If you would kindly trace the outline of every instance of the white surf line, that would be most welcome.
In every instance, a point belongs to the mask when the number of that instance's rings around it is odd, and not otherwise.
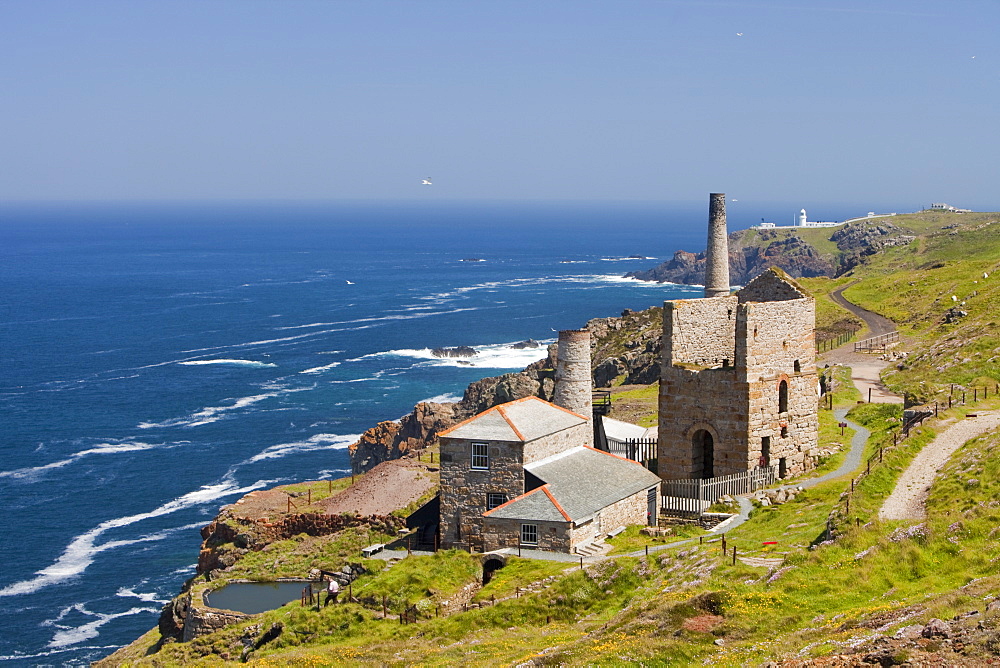
[[[16,479],[27,478],[35,478],[39,474],[45,471],[66,466],[84,457],[91,455],[116,454],[141,451],[163,447],[173,447],[177,444],[166,445],[162,443],[158,444],[153,444],[141,442],[126,442],[117,443],[104,443],[72,454],[64,459],[46,464],[33,467],[28,467],[7,471],[0,471],[0,478],[12,478]]]
[[[272,484],[272,480],[259,480],[251,486],[237,487],[230,482],[223,482],[213,485],[207,485],[168,502],[150,511],[107,520],[90,530],[72,539],[63,552],[51,565],[36,572],[35,577],[8,585],[0,590],[0,597],[35,593],[42,588],[60,583],[79,575],[92,563],[97,555],[108,550],[144,542],[159,541],[179,531],[203,526],[201,522],[162,530],[133,539],[113,540],[97,545],[97,540],[107,531],[217,500],[230,495],[243,494]]]
[[[227,413],[236,410],[242,409],[260,402],[286,394],[310,390],[311,388],[286,388],[262,394],[234,399],[232,404],[228,405],[206,407],[187,416],[169,419],[158,422],[143,422],[136,426],[140,429],[179,427],[194,427],[212,423],[223,419]]]
[[[232,466],[226,475],[231,475],[237,468],[265,460],[281,458],[291,454],[324,450],[340,450],[345,449],[360,438],[362,434],[352,434],[344,435],[321,433],[312,436],[306,439],[269,446],[255,455]]]
[[[43,622],[42,626],[51,626],[58,629],[46,647],[56,649],[73,645],[98,636],[100,627],[119,618],[142,613],[158,613],[160,608],[146,607],[135,607],[123,612],[107,614],[94,612],[87,610],[84,604],[76,604],[68,608],[64,608],[56,619]],[[60,624],[61,620],[72,611],[91,617],[96,617],[95,620],[76,627]]]

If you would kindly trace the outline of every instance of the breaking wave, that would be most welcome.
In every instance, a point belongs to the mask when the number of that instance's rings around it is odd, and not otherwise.
[[[225,365],[246,367],[255,368],[262,368],[277,367],[277,364],[271,363],[239,359],[214,359],[210,360],[196,360],[179,362],[180,365]]]
[[[0,471],[0,478],[12,478],[16,479],[27,478],[34,478],[43,471],[64,467],[84,457],[91,455],[116,454],[140,451],[163,447],[165,444],[154,444],[139,442],[103,443],[69,455],[67,458],[39,466],[29,467],[7,471]]]
[[[105,533],[111,530],[214,501],[227,496],[246,493],[264,487],[273,481],[259,480],[251,486],[239,487],[229,481],[205,486],[168,502],[148,512],[106,520],[90,530],[72,539],[58,559],[51,565],[36,572],[35,577],[8,585],[0,590],[0,596],[10,596],[33,593],[44,587],[60,583],[81,574],[94,560],[97,555],[108,550],[146,542],[160,541],[180,531],[184,531],[203,526],[201,522],[167,529],[125,540],[111,540],[98,545],[97,540]]]

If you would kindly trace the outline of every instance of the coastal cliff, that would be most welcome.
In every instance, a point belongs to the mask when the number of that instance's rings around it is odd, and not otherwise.
[[[861,258],[872,255],[885,248],[906,244],[916,238],[904,229],[890,222],[875,223],[863,220],[835,228],[830,232],[831,228],[753,229],[735,231],[729,234],[729,253],[730,279],[733,284],[744,285],[761,272],[772,266],[779,267],[794,278],[827,276],[835,277],[848,272],[861,262]],[[705,252],[693,253],[678,249],[670,260],[648,270],[629,272],[626,277],[649,281],[696,285],[702,284],[705,270]],[[835,249],[821,251],[819,246],[827,247],[831,241]]]

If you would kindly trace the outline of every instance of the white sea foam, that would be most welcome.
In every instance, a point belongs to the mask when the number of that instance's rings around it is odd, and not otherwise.
[[[338,362],[334,362],[323,366],[315,367],[300,372],[298,373],[305,374],[316,374],[321,373],[326,370],[339,366],[342,363]]]
[[[421,360],[419,366],[442,366],[455,367],[468,366],[492,369],[518,369],[523,368],[547,356],[547,345],[555,339],[539,340],[540,346],[535,348],[514,349],[512,343],[471,346],[478,352],[475,356],[459,358],[449,357],[436,357],[430,348],[420,349],[401,349],[370,354],[357,359],[385,357],[407,357]]]
[[[297,390],[284,390],[280,392],[273,392],[236,399],[231,405],[208,407],[202,409],[185,417],[171,419],[160,422],[142,422],[137,426],[142,429],[176,427],[193,427],[211,423],[223,419],[226,413],[244,408],[268,399],[278,396],[284,392],[289,392]]]
[[[211,359],[207,360],[196,360],[179,362],[180,365],[226,365],[247,367],[256,368],[262,368],[277,367],[277,364],[250,360],[236,359]]]
[[[124,598],[136,598],[147,603],[157,603],[161,605],[166,604],[170,599],[161,599],[156,592],[136,592],[135,589],[122,587],[116,591],[116,596]],[[140,584],[146,583],[144,581]]]
[[[602,261],[609,262],[634,261],[637,260],[654,260],[658,258],[654,257],[613,257],[611,258],[601,258]]]
[[[327,434],[323,433],[311,436],[308,439],[270,446],[252,457],[237,464],[234,468],[244,465],[250,464],[265,460],[281,458],[291,454],[324,450],[340,450],[345,449],[360,438],[360,434],[347,435]]]
[[[268,485],[272,481],[262,480],[245,487],[238,487],[229,479],[214,485],[207,485],[168,502],[148,512],[111,519],[72,539],[58,559],[53,564],[36,572],[34,578],[14,583],[0,589],[0,596],[9,596],[33,593],[44,587],[60,583],[81,574],[93,561],[97,554],[108,550],[140,543],[162,540],[176,532],[189,530],[202,525],[200,523],[171,528],[127,540],[111,540],[98,545],[97,540],[108,531],[140,522],[144,520],[169,514],[191,507],[211,502],[227,496],[245,493]]]
[[[0,471],[0,478],[29,478],[34,479],[39,474],[45,471],[66,466],[83,457],[91,455],[116,454],[146,450],[162,447],[166,444],[154,444],[139,442],[124,441],[113,443],[102,443],[75,453],[64,459],[34,467],[29,467],[7,471]]]
[[[157,613],[159,608],[143,607],[135,607],[123,612],[106,614],[89,611],[84,605],[79,603],[68,608],[64,608],[56,619],[43,622],[43,626],[51,626],[58,629],[49,643],[47,648],[56,649],[76,644],[95,637],[99,634],[100,627],[118,618],[143,613]],[[68,614],[74,612],[96,619],[78,626],[72,626],[61,623]]]
[[[422,400],[417,403],[455,403],[461,401],[463,396],[449,393],[439,395]]]

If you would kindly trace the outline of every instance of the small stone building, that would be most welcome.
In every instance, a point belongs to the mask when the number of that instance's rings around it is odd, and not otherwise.
[[[760,465],[777,465],[779,477],[798,473],[813,466],[811,454],[818,441],[818,406],[814,340],[815,302],[796,282],[781,270],[773,267],[756,277],[735,294],[666,302],[664,306],[663,354],[659,395],[658,470],[663,480],[708,478],[746,471]]]
[[[589,447],[593,429],[588,418],[533,396],[492,408],[440,434],[441,456],[440,533],[442,547],[473,547],[486,551],[515,546],[572,553],[627,525],[655,522],[659,478],[637,463]]]

